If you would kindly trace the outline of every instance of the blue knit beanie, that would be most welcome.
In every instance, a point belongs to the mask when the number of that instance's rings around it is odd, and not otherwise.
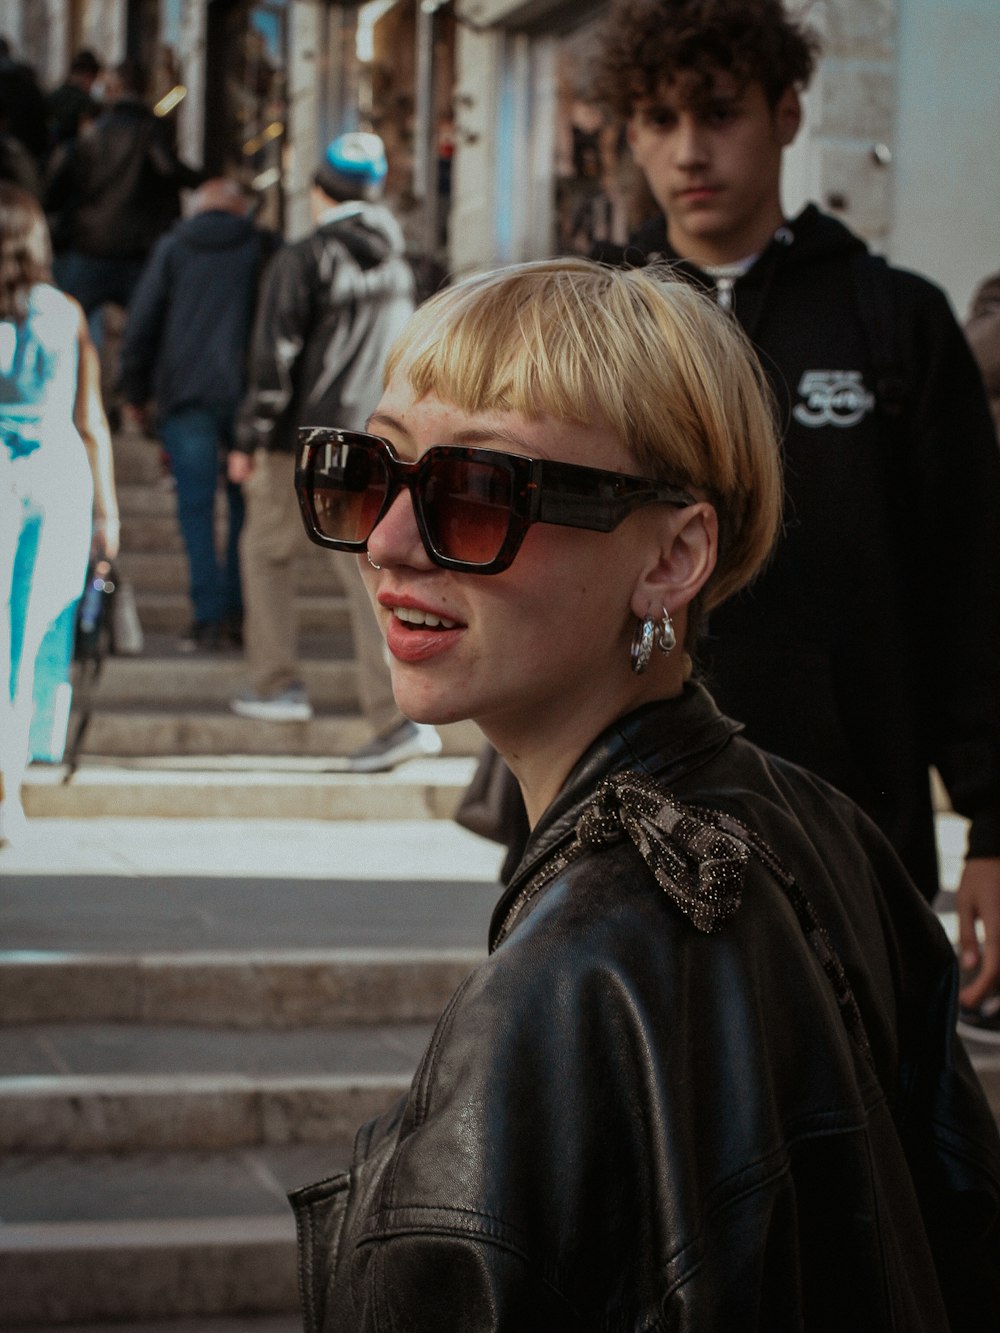
[[[336,137],[328,146],[321,162],[314,175],[315,184],[331,198],[339,201],[360,200],[373,201],[381,196],[388,169],[384,144],[379,136],[373,133],[351,132]]]

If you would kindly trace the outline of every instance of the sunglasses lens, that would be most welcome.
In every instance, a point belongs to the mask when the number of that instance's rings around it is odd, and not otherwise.
[[[374,527],[388,490],[388,475],[384,459],[378,451],[361,445],[346,443],[333,443],[320,446],[314,458],[311,489],[313,508],[318,529],[323,536],[337,541],[355,543],[366,541]]]
[[[506,469],[492,464],[451,457],[441,457],[434,460],[425,478],[421,499],[424,518],[434,549],[445,557],[474,564],[489,564],[497,557],[507,537],[511,517],[512,477]]]

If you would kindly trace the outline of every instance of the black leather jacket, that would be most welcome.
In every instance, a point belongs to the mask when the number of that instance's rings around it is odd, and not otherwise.
[[[248,453],[258,448],[291,453],[297,449],[297,429],[301,424],[363,430],[382,393],[382,372],[388,349],[414,309],[414,275],[405,257],[404,234],[385,205],[353,203],[334,208],[310,235],[278,251],[265,272],[252,337],[248,389],[237,423],[237,448]]]
[[[162,122],[138,98],[122,97],[100,115],[89,132],[65,148],[46,189],[46,207],[62,247],[95,257],[144,260],[157,240],[180,216],[180,190],[200,185],[204,175],[183,163],[174,152]]]
[[[995,1329],[1000,1315],[1000,1142],[986,1102],[954,1031],[955,973],[952,948],[880,833],[851,803],[818,779],[749,745],[698,686],[679,698],[640,709],[598,737],[540,823],[493,917],[490,955],[461,986],[437,1026],[407,1097],[358,1133],[351,1171],[295,1193],[306,1330],[623,1332],[912,1333]]]

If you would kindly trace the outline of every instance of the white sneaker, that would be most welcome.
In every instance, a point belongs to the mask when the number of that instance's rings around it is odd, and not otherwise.
[[[15,795],[5,795],[0,801],[0,847],[14,844],[22,839],[27,831],[28,823],[20,798]]]
[[[437,756],[442,751],[442,742],[440,736],[434,727],[405,719],[390,731],[376,737],[351,755],[339,760],[332,760],[329,765],[331,770],[363,774],[389,771],[405,761],[413,758]]]
[[[260,696],[252,689],[243,690],[231,700],[231,709],[240,716],[258,720],[280,722],[303,722],[312,719],[313,710],[302,685],[292,685],[279,694],[271,697]]]

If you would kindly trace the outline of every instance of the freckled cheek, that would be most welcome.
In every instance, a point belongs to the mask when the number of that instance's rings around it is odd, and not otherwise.
[[[606,561],[616,559],[614,549],[605,543],[595,543],[595,535],[548,525],[536,525],[529,531],[511,567],[503,573],[474,580],[469,589],[470,608],[474,608],[478,632],[508,649],[516,642],[524,643],[555,634],[569,633],[601,600],[611,573]]]

